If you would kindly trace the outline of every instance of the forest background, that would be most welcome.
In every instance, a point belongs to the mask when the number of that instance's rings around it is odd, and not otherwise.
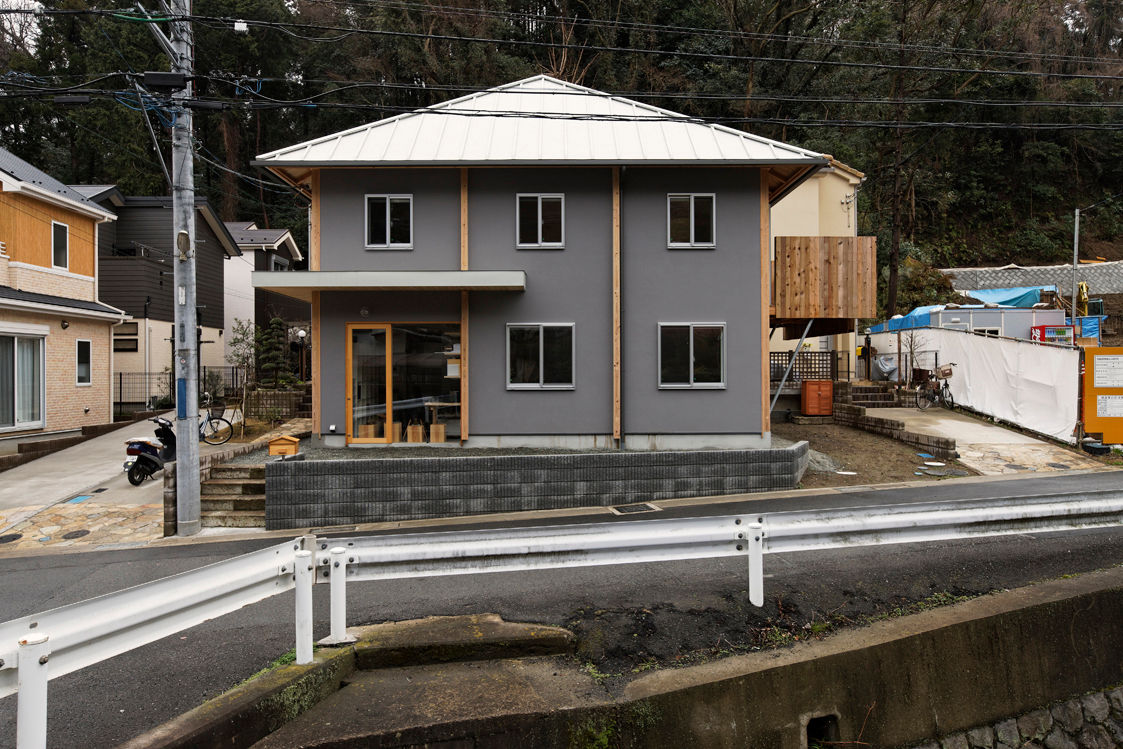
[[[251,220],[306,236],[306,201],[248,164],[255,155],[540,72],[828,154],[868,175],[859,195],[860,233],[878,235],[881,303],[886,312],[904,311],[934,294],[931,267],[1067,262],[1071,258],[1074,209],[1102,203],[1082,218],[1082,257],[1123,259],[1123,98],[1123,0],[443,0],[195,0],[192,13],[196,45],[196,183],[225,220]],[[143,71],[168,70],[168,62],[147,25],[168,20],[156,1],[7,0],[0,5],[0,144],[69,184],[115,184],[127,195],[169,194],[159,159],[170,159],[168,99],[138,87]],[[89,96],[89,103],[69,104],[57,97]]]

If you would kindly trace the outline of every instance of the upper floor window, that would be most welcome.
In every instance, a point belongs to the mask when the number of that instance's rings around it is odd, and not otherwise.
[[[90,385],[92,382],[92,358],[91,341],[80,339],[76,341],[76,385]]]
[[[715,244],[715,194],[668,194],[668,247],[699,247],[712,248]]]
[[[564,244],[564,194],[517,194],[517,247],[522,248],[562,248]]]
[[[574,385],[574,323],[559,324],[511,324],[507,326],[508,348],[508,389],[572,389]]]
[[[68,238],[69,230],[67,225],[62,223],[52,221],[52,265],[57,268],[69,269],[69,243]]]
[[[659,323],[659,387],[664,388],[725,388],[724,353],[724,339],[725,325],[721,323]]]
[[[376,249],[412,249],[412,195],[373,195],[366,195],[366,247]]]
[[[287,271],[289,268],[289,263],[287,259],[279,256],[274,253],[269,253],[269,270],[274,271]]]

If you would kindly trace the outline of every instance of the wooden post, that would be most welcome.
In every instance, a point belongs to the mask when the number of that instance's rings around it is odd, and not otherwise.
[[[320,267],[321,221],[320,171],[316,169],[311,172],[310,179],[311,202],[310,213],[309,259],[308,268],[312,271],[318,271]]]
[[[320,314],[320,291],[312,291],[311,320],[312,335],[311,348],[312,370],[310,374],[312,382],[312,418],[313,424],[312,431],[313,435],[321,435],[321,391],[322,373],[320,353],[322,349],[320,335],[321,331]]]

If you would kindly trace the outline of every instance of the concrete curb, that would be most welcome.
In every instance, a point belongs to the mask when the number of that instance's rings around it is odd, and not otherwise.
[[[189,749],[197,747],[247,747],[281,727],[339,689],[341,684],[355,670],[355,653],[353,647],[320,649],[314,655],[313,663],[308,665],[291,665],[277,668],[250,680],[207,702],[121,745],[122,749]]]
[[[338,691],[358,668],[369,670],[410,665],[568,654],[574,652],[575,636],[567,630],[552,626],[507,622],[496,614],[438,617],[353,628],[348,631],[359,638],[353,645],[316,650],[313,664],[280,666],[249,680],[191,710],[121,745],[121,749],[195,749],[201,747],[249,747]]]

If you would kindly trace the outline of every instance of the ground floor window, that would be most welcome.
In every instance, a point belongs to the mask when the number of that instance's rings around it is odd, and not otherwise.
[[[721,323],[659,323],[659,387],[664,388],[723,388],[725,384],[724,357],[724,339],[725,325]]]
[[[558,324],[511,324],[507,326],[508,389],[572,389],[574,385],[574,325],[570,323]]]
[[[0,428],[24,427],[29,428],[42,426],[43,414],[44,371],[43,366],[43,339],[39,337],[28,337],[8,335],[0,335]]]

